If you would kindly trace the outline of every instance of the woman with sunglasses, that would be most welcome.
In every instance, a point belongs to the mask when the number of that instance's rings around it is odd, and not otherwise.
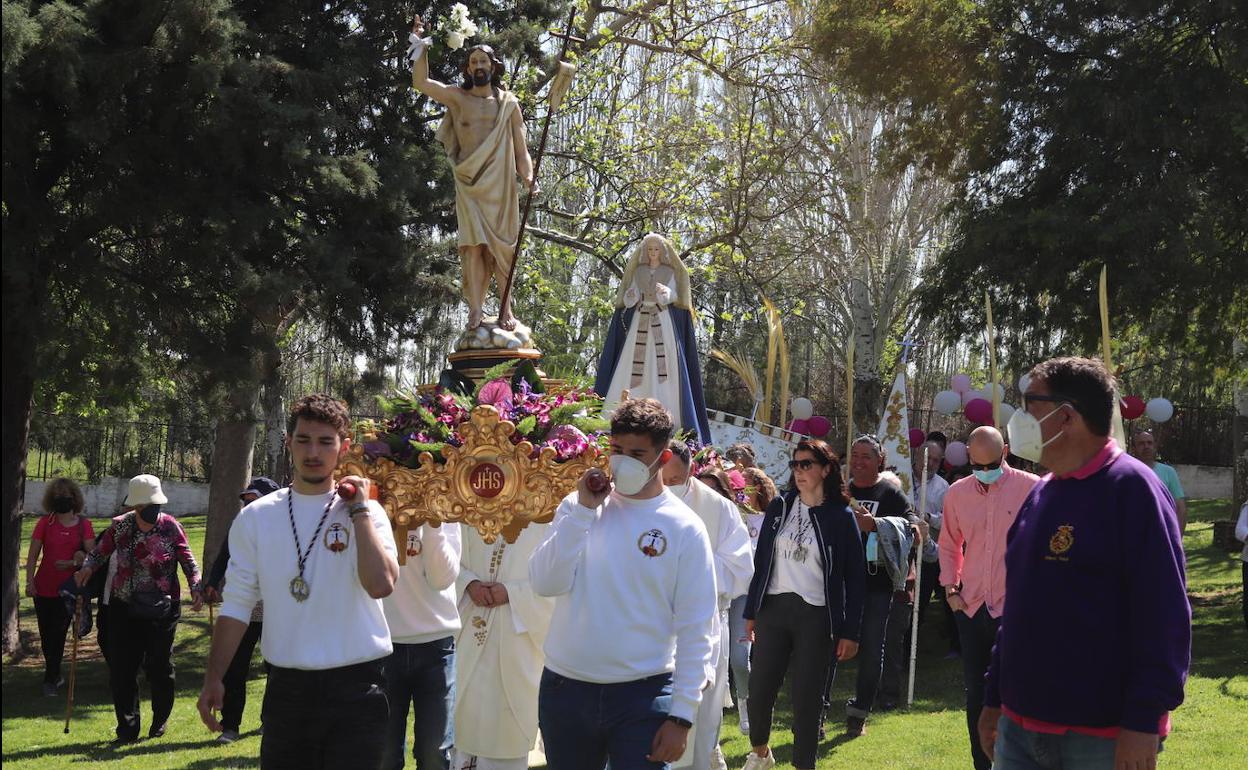
[[[793,765],[798,768],[815,768],[824,683],[835,675],[835,661],[849,661],[857,652],[865,584],[865,561],[858,530],[836,458],[825,442],[806,438],[799,443],[790,462],[795,490],[776,498],[768,505],[755,556],[755,571],[745,607],[746,635],[753,643],[748,706],[752,748],[744,770],[760,770],[776,765],[768,744],[774,707],[784,677],[791,668],[790,696],[793,712]]]

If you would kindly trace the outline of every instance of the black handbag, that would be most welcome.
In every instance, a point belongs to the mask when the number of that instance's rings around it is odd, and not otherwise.
[[[160,591],[134,591],[127,600],[128,614],[132,619],[147,620],[168,620],[174,615],[174,604],[171,596]]]

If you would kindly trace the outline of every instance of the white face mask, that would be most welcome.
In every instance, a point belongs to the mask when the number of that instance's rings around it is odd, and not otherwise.
[[[668,489],[677,496],[682,498],[685,497],[689,490],[690,482],[687,480],[684,482],[677,484],[668,485]]]
[[[1017,409],[1010,418],[1007,425],[1007,430],[1011,451],[1018,456],[1033,462],[1040,462],[1043,449],[1061,437],[1065,431],[1060,431],[1046,442],[1042,438],[1041,423],[1059,411],[1066,404],[1062,404],[1044,417],[1038,420],[1023,408]]]
[[[634,495],[640,492],[653,477],[656,471],[652,470],[658,463],[658,458],[649,466],[634,458],[624,455],[612,455],[609,460],[613,479],[616,489],[624,495]]]

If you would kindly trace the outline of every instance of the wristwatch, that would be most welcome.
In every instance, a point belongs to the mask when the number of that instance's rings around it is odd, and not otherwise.
[[[348,515],[349,519],[354,520],[356,514],[367,513],[369,509],[367,502],[352,502],[348,508]]]
[[[689,729],[693,727],[693,723],[689,720],[670,714],[666,718],[666,720],[684,728]]]

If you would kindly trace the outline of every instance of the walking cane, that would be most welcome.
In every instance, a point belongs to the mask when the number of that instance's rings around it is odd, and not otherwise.
[[[916,564],[915,597],[913,607],[911,629],[912,633],[910,655],[910,664],[907,701],[907,708],[913,706],[915,682],[917,651],[917,637],[920,607],[922,562],[923,558],[923,542],[921,533],[919,534],[918,553]],[[926,507],[928,472],[928,450],[925,445],[923,452],[922,485],[920,491],[920,516],[926,515]]]
[[[209,633],[210,639],[213,635],[215,626],[213,605],[210,601],[207,605],[208,609],[209,623]]]
[[[67,702],[64,733],[67,734],[71,731],[69,726],[73,708],[76,677],[76,666],[78,658],[80,635],[80,620],[84,599],[83,595],[77,595],[75,602],[75,610],[73,620],[73,642],[70,673],[67,692]]]

